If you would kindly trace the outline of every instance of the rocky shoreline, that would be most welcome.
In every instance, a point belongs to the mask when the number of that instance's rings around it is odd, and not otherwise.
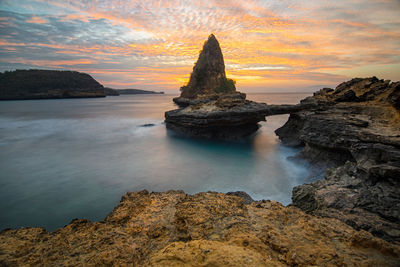
[[[27,228],[16,230],[3,230],[0,235],[0,265],[5,266],[67,266],[83,265],[94,266],[104,265],[163,266],[345,266],[399,266],[400,246],[375,237],[365,231],[357,231],[339,220],[312,216],[293,206],[285,207],[275,201],[252,201],[243,193],[226,194],[211,192],[188,195],[181,191],[170,191],[162,193],[141,192],[127,193],[116,208],[102,221],[93,223],[87,220],[76,219],[66,226],[51,233],[41,228]]]
[[[181,191],[170,191],[162,193],[150,193],[146,191],[127,193],[116,208],[102,221],[93,223],[87,220],[76,219],[66,226],[51,233],[42,228],[5,229],[0,234],[0,265],[123,265],[146,266],[311,266],[396,266],[400,265],[399,218],[399,172],[400,168],[399,93],[399,84],[373,78],[355,79],[340,85],[334,90],[323,89],[297,105],[263,106],[263,116],[291,112],[288,122],[275,132],[285,145],[304,147],[295,159],[309,162],[315,182],[293,188],[293,204],[286,207],[277,202],[266,200],[254,201],[244,192],[219,193],[207,192],[189,195]]]
[[[309,184],[305,184],[294,188],[292,199],[294,205],[311,214],[326,217],[336,218],[352,226],[356,229],[363,229],[372,233],[376,236],[394,242],[400,242],[400,117],[399,108],[400,82],[393,82],[381,80],[374,78],[356,79],[340,84],[335,90],[326,88],[303,100],[301,104],[308,104],[315,107],[303,111],[292,113],[287,123],[275,131],[284,145],[305,147],[296,158],[309,162],[312,174],[311,180],[317,181]]]
[[[244,192],[217,193],[207,192],[189,195],[181,191],[170,191],[162,193],[136,192],[124,194],[119,205],[102,221],[93,223],[87,220],[76,219],[66,226],[51,233],[42,228],[5,229],[0,234],[0,266],[34,265],[41,266],[75,265],[192,266],[400,266],[400,82],[381,81],[375,77],[363,79],[357,78],[341,84],[334,89],[324,88],[295,105],[268,105],[247,100],[245,94],[236,91],[235,83],[226,77],[222,53],[215,36],[210,35],[200,54],[188,84],[181,88],[182,94],[173,101],[182,107],[165,113],[166,128],[188,136],[224,139],[244,138],[257,131],[259,122],[272,115],[290,114],[289,121],[275,132],[284,145],[303,148],[293,159],[309,165],[310,172],[309,183],[293,188],[292,204],[287,207],[273,201],[254,201]],[[92,85],[93,78],[84,75]],[[104,92],[103,87],[96,82],[96,86]]]
[[[284,145],[303,148],[292,160],[308,165],[310,176],[306,178],[310,183],[298,186],[293,189],[292,200],[293,205],[310,214],[338,219],[357,229],[362,229],[388,241],[400,243],[400,86],[400,82],[390,82],[373,77],[364,79],[356,78],[338,85],[335,89],[324,88],[295,105],[269,105],[258,103],[247,103],[244,97],[236,102],[240,109],[235,106],[235,98],[231,96],[205,96],[191,100],[184,99],[186,107],[166,113],[167,128],[192,136],[226,139],[242,138],[257,130],[257,127],[251,128],[267,116],[290,113],[290,117],[285,125],[275,131]],[[224,99],[227,109],[221,109],[217,103]],[[239,125],[239,132],[229,125]],[[246,111],[247,105],[252,107]],[[247,119],[250,123],[245,125]]]

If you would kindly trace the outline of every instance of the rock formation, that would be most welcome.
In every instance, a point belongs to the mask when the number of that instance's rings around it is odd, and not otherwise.
[[[208,95],[216,93],[230,93],[236,91],[234,81],[226,78],[224,61],[222,52],[218,42],[214,35],[212,33],[204,44],[203,48],[195,65],[188,84],[185,86],[181,87],[181,96],[173,100],[178,104],[183,103],[194,99],[200,95]]]
[[[191,105],[185,108],[169,111],[165,113],[165,120],[167,128],[179,133],[189,136],[210,138],[223,139],[239,139],[248,136],[258,130],[258,121],[265,121],[265,114],[266,104],[245,100],[243,94],[228,94],[217,97],[215,101],[208,99],[205,103],[201,103],[196,105]]]
[[[94,97],[105,97],[104,87],[89,75],[85,73],[81,73],[73,71],[38,70],[17,70],[15,71],[7,71],[3,73],[0,73],[0,100],[27,99],[69,98]]]
[[[307,159],[317,179],[324,175],[325,179],[309,184],[302,185],[294,188],[292,199],[294,205],[309,213],[321,216],[337,218],[358,229],[364,229],[379,237],[400,243],[400,111],[399,106],[400,82],[383,81],[373,77],[364,79],[357,78],[339,85],[335,90],[327,88],[322,89],[313,96],[301,101],[302,105],[307,105],[312,108],[291,114],[287,123],[275,132],[284,144],[295,146],[305,146],[296,159]]]
[[[189,136],[224,139],[236,139],[245,137],[257,131],[258,127],[258,122],[266,120],[264,115],[267,105],[246,100],[246,95],[236,91],[235,85],[233,81],[226,78],[223,56],[218,42],[214,35],[211,34],[205,44],[193,69],[188,85],[181,88],[181,96],[172,100],[183,108],[166,112],[165,117],[166,127],[171,130]]]
[[[76,219],[66,226],[51,233],[41,228],[26,228],[15,230],[5,230],[0,233],[0,266],[170,266],[399,266],[400,246],[391,244],[364,231],[357,231],[336,219],[320,218],[306,214],[294,206],[285,207],[276,202],[266,201],[250,201],[245,205],[245,200],[238,196],[211,192],[188,195],[181,191],[170,191],[163,193],[150,193],[143,191],[134,193],[127,193],[116,208],[103,221],[92,223],[88,220]]]

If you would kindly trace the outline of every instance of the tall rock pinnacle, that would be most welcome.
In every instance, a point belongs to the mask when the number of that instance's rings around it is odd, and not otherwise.
[[[234,81],[226,78],[224,61],[221,49],[215,36],[212,33],[204,44],[203,48],[195,65],[188,84],[185,86],[181,87],[181,97],[188,98],[196,98],[200,94],[223,93],[232,92],[236,90]]]

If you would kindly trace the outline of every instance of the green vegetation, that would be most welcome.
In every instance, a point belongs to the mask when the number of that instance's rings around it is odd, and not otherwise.
[[[219,93],[227,93],[236,91],[236,86],[235,88],[236,81],[233,80],[228,78],[222,78],[221,85],[220,87],[216,89],[216,92]]]
[[[180,88],[180,91],[185,93],[185,97],[193,97],[195,96],[202,91],[202,87],[198,86],[199,87],[195,86],[201,83],[196,81],[200,80],[198,81],[203,81],[202,79],[198,79],[198,77],[202,75],[202,72],[199,73],[196,73],[196,78],[195,76],[192,80],[192,84],[185,85]],[[220,86],[215,89],[214,90],[215,93],[228,93],[237,91],[235,86],[236,82],[232,79],[221,77],[220,82]]]

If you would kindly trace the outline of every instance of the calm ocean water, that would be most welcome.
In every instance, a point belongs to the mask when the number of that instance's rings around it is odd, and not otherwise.
[[[251,139],[237,143],[199,140],[178,137],[166,130],[163,121],[165,111],[176,108],[172,102],[172,95],[128,95],[124,96],[90,99],[36,100],[22,101],[0,101],[0,230],[7,227],[38,226],[51,230],[64,226],[75,218],[86,218],[92,220],[101,220],[111,211],[125,192],[146,189],[150,191],[165,191],[171,189],[181,189],[190,194],[202,191],[246,191],[255,199],[269,199],[289,204],[292,188],[301,183],[307,172],[303,167],[287,160],[288,156],[295,154],[293,149],[282,146],[273,131],[285,123],[288,115],[268,117],[256,135]],[[296,103],[308,94],[249,94],[248,99],[275,104]],[[149,123],[156,124],[152,127],[140,126]]]

